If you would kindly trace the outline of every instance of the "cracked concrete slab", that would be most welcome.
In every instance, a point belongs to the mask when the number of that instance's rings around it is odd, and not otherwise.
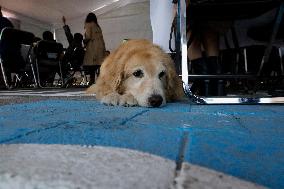
[[[181,174],[175,179],[175,164],[173,161],[149,154],[136,151],[118,148],[91,146],[51,145],[25,144],[13,144],[11,145],[0,145],[0,188],[11,189],[79,189],[92,189],[96,188],[103,189],[143,189],[147,188],[156,189],[166,189],[170,188],[175,189],[183,188],[200,189],[263,189],[260,186],[225,175],[221,173],[197,166],[188,164],[184,164]]]

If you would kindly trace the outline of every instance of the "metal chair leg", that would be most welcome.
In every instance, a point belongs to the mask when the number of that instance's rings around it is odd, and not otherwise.
[[[0,57],[0,62],[1,70],[4,82],[5,85],[7,89],[10,89],[10,87],[8,83],[7,78],[4,67],[3,63],[1,58]]]
[[[32,72],[34,80],[34,87],[37,88],[38,88],[38,83],[35,72],[32,62],[30,65]]]
[[[283,57],[281,56],[283,56],[281,47],[279,47],[278,50],[280,61],[281,75],[282,77],[284,74],[283,61]]]
[[[39,70],[38,61],[36,58],[35,62],[37,73],[37,78],[38,86],[41,88],[43,88],[41,84]]]
[[[247,50],[248,49],[244,48],[244,53],[243,51],[244,55],[244,62],[245,66],[244,64],[245,68],[245,74],[249,73],[248,72],[248,68],[247,59]]]
[[[273,43],[275,41],[276,37],[278,31],[283,17],[284,11],[284,3],[281,3],[281,6],[280,6],[278,11],[276,17],[272,32],[269,42],[265,50],[264,55],[261,62],[257,75],[260,76],[264,65],[264,63],[268,62],[270,54],[271,54]]]
[[[38,88],[38,83],[34,67],[32,56],[30,53],[32,48],[32,45],[29,50],[28,60],[32,71],[34,82],[34,87],[37,88]]]

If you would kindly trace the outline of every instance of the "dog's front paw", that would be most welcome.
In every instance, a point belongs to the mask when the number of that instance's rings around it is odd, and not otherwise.
[[[128,106],[126,107],[131,106],[137,106],[138,104],[137,100],[135,99],[133,95],[129,94],[123,94],[125,95],[121,95],[119,103],[119,105],[124,106]]]
[[[117,93],[112,93],[103,97],[101,100],[102,103],[108,105],[113,105],[130,106],[134,106],[138,105],[138,104],[137,100],[133,97],[133,95],[128,94],[120,95]]]
[[[105,96],[101,99],[101,102],[106,105],[111,105],[116,106],[114,105],[119,105],[120,95],[117,93],[113,93],[109,94]]]

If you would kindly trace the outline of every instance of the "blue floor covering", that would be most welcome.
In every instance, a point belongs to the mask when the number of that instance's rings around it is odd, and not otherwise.
[[[150,153],[174,160],[177,156],[182,135],[185,131],[189,131],[189,140],[185,158],[188,162],[210,168],[272,188],[284,188],[284,106],[269,105],[223,105],[199,106],[186,103],[173,103],[161,108],[119,107],[105,106],[96,101],[82,100],[47,100],[30,103],[16,104],[0,106],[0,143],[4,144],[27,143],[96,145],[111,146],[128,148]]]

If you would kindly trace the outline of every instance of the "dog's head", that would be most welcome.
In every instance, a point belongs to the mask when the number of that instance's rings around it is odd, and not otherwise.
[[[151,107],[158,107],[163,105],[167,102],[180,99],[183,95],[181,82],[176,73],[172,59],[157,46],[145,40],[133,40],[124,45],[114,53],[113,57],[110,57],[114,63],[111,65],[103,65],[103,69],[112,69],[108,74],[111,74],[112,87],[120,94],[130,94],[135,98],[140,106]]]

